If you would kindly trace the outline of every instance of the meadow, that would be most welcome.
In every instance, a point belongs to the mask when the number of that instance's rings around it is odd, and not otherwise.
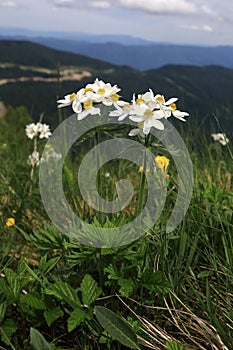
[[[177,169],[169,152],[162,145],[150,144],[150,149],[155,155],[161,155],[170,160],[169,165],[164,167],[167,192],[165,207],[156,223],[138,239],[128,244],[116,247],[93,247],[82,244],[62,234],[51,221],[45,212],[40,193],[38,167],[32,167],[26,162],[33,149],[33,141],[26,136],[25,127],[34,121],[25,107],[9,108],[0,121],[0,212],[1,228],[0,241],[1,251],[0,266],[0,349],[7,350],[105,349],[118,350],[122,349],[215,350],[229,350],[233,348],[233,190],[232,176],[233,172],[232,140],[225,146],[212,139],[210,134],[217,129],[222,132],[217,116],[212,130],[207,131],[193,124],[191,128],[187,121],[180,129],[180,133],[188,149],[192,163],[194,176],[192,197],[186,214],[174,232],[167,233],[165,228],[177,198]],[[142,181],[146,192],[145,174],[137,166],[124,159],[104,165],[98,175],[100,185],[99,192],[103,198],[110,201],[116,198],[115,182],[126,177],[133,183],[134,195],[130,204],[119,213],[105,215],[87,206],[81,196],[78,186],[77,170],[88,147],[93,147],[94,136],[92,135],[79,144],[74,144],[65,161],[62,176],[64,192],[72,208],[86,221],[96,227],[114,228],[130,221],[138,213]],[[100,133],[99,139],[117,137],[117,129]],[[41,153],[48,139],[40,139],[36,149]],[[65,117],[60,113],[60,120]]]

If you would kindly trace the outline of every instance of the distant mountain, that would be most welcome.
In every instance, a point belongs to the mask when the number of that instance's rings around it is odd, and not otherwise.
[[[0,35],[0,39],[6,39],[29,40],[55,49],[79,54],[117,65],[126,65],[141,71],[158,68],[169,64],[188,65],[196,66],[217,65],[229,68],[233,68],[233,46],[200,46],[157,43],[138,38],[125,35],[94,35],[85,33],[65,32],[51,32],[33,31],[17,28],[13,29],[1,28]]]
[[[40,38],[52,38],[56,39],[82,41],[90,43],[104,43],[111,42],[128,45],[149,45],[153,42],[140,38],[128,35],[106,34],[91,34],[83,32],[46,31],[31,30],[20,28],[10,28],[0,27],[0,38],[5,39],[11,39],[29,40],[35,38],[35,39]]]
[[[144,93],[150,88],[156,93],[164,94],[165,98],[178,97],[178,108],[189,112],[191,116],[189,127],[194,123],[202,127],[210,126],[214,121],[213,114],[219,116],[223,128],[229,132],[233,132],[233,101],[232,97],[233,85],[233,69],[226,68],[219,66],[206,66],[202,67],[179,65],[169,65],[156,69],[141,72],[127,66],[118,66],[80,55],[52,49],[32,42],[2,40],[0,44],[0,99],[8,106],[14,106],[25,105],[31,113],[34,119],[38,119],[41,113],[45,113],[43,118],[55,126],[58,119],[56,104],[56,100],[68,93],[76,91],[97,77],[113,84],[118,84],[121,89],[122,98],[130,101],[133,93]]]

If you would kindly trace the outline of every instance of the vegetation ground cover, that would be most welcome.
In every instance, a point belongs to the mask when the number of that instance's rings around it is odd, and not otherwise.
[[[25,127],[33,121],[25,107],[10,109],[0,120],[1,133],[0,138],[0,190],[1,202],[0,206],[2,227],[0,239],[1,245],[0,276],[0,333],[2,349],[125,349],[129,348],[178,350],[187,349],[231,349],[233,345],[232,287],[233,283],[233,212],[232,177],[233,163],[231,142],[225,146],[213,141],[201,128],[185,125],[181,130],[181,135],[189,149],[194,171],[194,190],[188,211],[181,224],[171,233],[166,233],[165,229],[176,200],[178,184],[177,170],[173,161],[166,149],[155,146],[150,147],[155,155],[163,155],[170,159],[165,181],[168,191],[165,208],[156,224],[139,239],[129,244],[114,248],[97,248],[85,246],[61,234],[49,219],[41,202],[38,169],[34,168],[33,177],[27,160],[34,147],[25,134]],[[129,206],[120,213],[103,216],[85,204],[79,192],[77,170],[93,140],[87,138],[80,144],[75,144],[67,156],[63,170],[63,185],[66,197],[72,207],[82,218],[96,227],[114,228],[130,220],[135,216],[142,177],[137,166],[123,159],[103,166],[98,175],[101,185],[100,194],[109,201],[116,198],[115,184],[119,179],[128,178],[134,185],[134,196]],[[42,139],[37,146],[41,152],[47,140]],[[109,131],[100,133],[99,138],[109,138]],[[220,128],[218,115],[215,127]]]

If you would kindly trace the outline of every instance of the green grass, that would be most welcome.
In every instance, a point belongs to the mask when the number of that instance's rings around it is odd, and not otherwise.
[[[30,341],[40,338],[45,350],[48,343],[51,349],[126,349],[119,340],[119,333],[128,330],[128,324],[137,337],[140,349],[193,349],[216,350],[233,348],[233,201],[232,188],[233,160],[229,149],[214,142],[199,129],[189,130],[188,123],[183,128],[182,135],[189,150],[194,170],[194,191],[188,211],[181,224],[170,235],[164,231],[176,198],[176,181],[177,172],[172,162],[169,168],[168,196],[163,213],[152,229],[135,242],[118,248],[93,248],[82,245],[61,234],[50,222],[41,203],[37,172],[30,179],[30,167],[25,163],[33,145],[25,136],[25,125],[30,122],[30,117],[24,108],[10,109],[6,116],[0,120],[1,133],[0,138],[0,206],[2,227],[0,238],[0,349],[30,349]],[[131,219],[135,215],[140,183],[140,174],[134,165],[122,161],[105,165],[100,173],[102,195],[112,199],[116,197],[115,182],[127,176],[135,186],[135,195],[131,204],[121,213],[101,217],[82,202],[77,185],[77,170],[89,142],[73,149],[67,158],[63,174],[63,186],[70,204],[86,221],[94,223],[97,230],[101,223],[108,227],[115,227]],[[112,323],[106,332],[96,316],[97,307],[104,307],[114,312]],[[5,223],[8,217],[15,217],[16,226],[6,227]],[[135,344],[133,336],[124,336],[125,342]],[[121,320],[127,320],[127,328]],[[111,177],[104,177],[108,171]]]

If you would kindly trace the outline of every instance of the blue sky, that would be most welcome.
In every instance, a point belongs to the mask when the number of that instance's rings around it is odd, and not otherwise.
[[[29,0],[0,0],[0,26],[12,28],[17,27],[47,31],[47,30],[64,31],[75,31],[96,34],[125,34],[159,42],[205,45],[233,45],[233,0],[187,0]]]

